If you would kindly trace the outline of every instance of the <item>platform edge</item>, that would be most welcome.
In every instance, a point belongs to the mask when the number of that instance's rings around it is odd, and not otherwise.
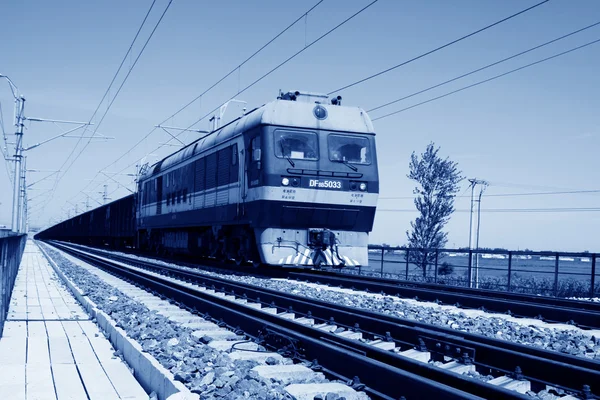
[[[101,310],[97,308],[96,304],[84,294],[82,290],[67,277],[39,243],[34,240],[35,244],[44,255],[55,272],[67,286],[91,317],[96,319],[98,326],[107,334],[108,338],[114,349],[120,350],[125,360],[134,370],[134,377],[148,393],[155,392],[160,400],[166,400],[171,396],[181,392],[187,400],[195,397],[183,383],[175,380],[173,374],[166,369],[151,355],[143,351],[138,343],[127,336],[125,331],[116,326],[116,322]]]

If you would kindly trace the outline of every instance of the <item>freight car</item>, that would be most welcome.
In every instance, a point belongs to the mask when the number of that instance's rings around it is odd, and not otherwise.
[[[88,245],[114,248],[135,247],[135,234],[136,230],[135,211],[135,194],[125,197],[79,215],[55,225],[35,235],[36,239],[44,240],[48,239],[59,240]]]
[[[38,235],[42,238],[69,238],[77,240],[84,235],[108,245],[134,245],[140,249],[160,253],[182,253],[228,260],[284,266],[356,266],[368,264],[368,234],[372,229],[379,189],[374,129],[368,115],[361,108],[341,106],[341,97],[336,97],[327,104],[327,96],[296,92],[281,93],[276,100],[251,111],[151,166],[138,180],[137,194],[112,203],[130,206],[129,214],[119,207],[118,215],[104,206],[104,217],[122,220],[113,227],[74,227],[78,223],[66,221]],[[89,217],[80,223],[94,222]]]

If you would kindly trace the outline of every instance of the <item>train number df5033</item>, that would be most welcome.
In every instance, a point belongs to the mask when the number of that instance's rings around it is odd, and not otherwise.
[[[314,188],[336,189],[341,189],[342,185],[341,181],[326,180],[322,180],[312,179],[309,182],[309,187]]]

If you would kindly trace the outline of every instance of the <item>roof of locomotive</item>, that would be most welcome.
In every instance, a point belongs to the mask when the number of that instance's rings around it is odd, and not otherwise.
[[[210,148],[211,148],[259,125],[270,125],[345,132],[368,134],[375,134],[371,120],[365,111],[358,107],[352,107],[296,101],[278,99],[253,110],[188,145],[151,166],[141,178],[143,180]],[[316,118],[314,110],[319,106],[324,107],[327,112],[325,118],[321,119]]]

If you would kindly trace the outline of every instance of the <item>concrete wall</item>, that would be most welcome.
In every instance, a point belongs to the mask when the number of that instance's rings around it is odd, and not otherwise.
[[[17,235],[13,236],[0,237],[0,338],[2,335],[4,324],[10,303],[10,299],[14,285],[15,280],[23,253],[27,237],[26,235]]]

